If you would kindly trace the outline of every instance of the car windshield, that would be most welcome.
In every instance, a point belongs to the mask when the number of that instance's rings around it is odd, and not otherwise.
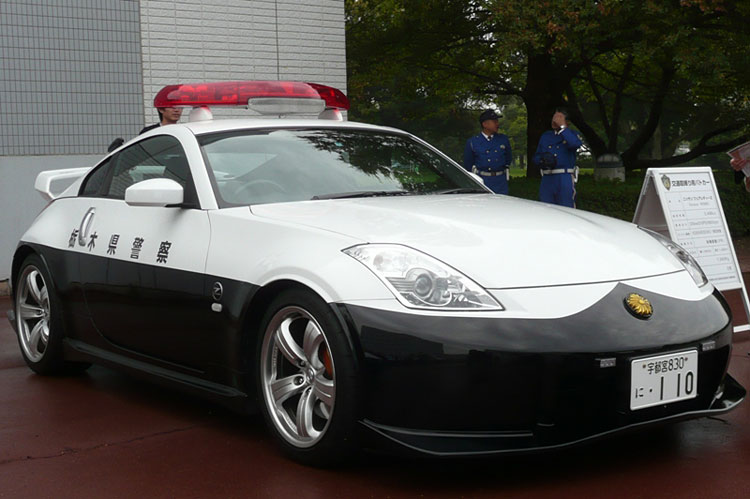
[[[368,131],[332,129],[277,129],[227,132],[200,136],[198,139],[209,169],[220,206],[247,205],[306,200],[419,194],[482,193],[486,192],[457,166],[436,152],[405,135]]]

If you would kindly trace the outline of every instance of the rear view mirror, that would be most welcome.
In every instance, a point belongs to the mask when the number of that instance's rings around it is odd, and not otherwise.
[[[162,207],[170,205],[178,205],[183,203],[184,197],[184,190],[182,186],[175,181],[170,179],[159,178],[157,179],[150,179],[139,182],[127,188],[125,192],[125,201],[128,205],[135,206],[158,206]]]

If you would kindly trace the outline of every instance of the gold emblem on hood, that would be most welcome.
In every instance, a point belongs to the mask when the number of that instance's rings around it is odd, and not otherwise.
[[[652,306],[648,299],[636,293],[630,293],[625,299],[625,304],[630,312],[638,318],[646,319],[652,316],[653,310]]]

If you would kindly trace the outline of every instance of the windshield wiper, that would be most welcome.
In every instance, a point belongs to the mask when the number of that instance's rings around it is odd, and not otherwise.
[[[404,190],[398,190],[394,191],[363,191],[339,193],[325,194],[313,196],[310,200],[335,199],[353,198],[366,197],[372,197],[393,196],[408,195],[412,193]]]
[[[477,193],[481,193],[485,194],[488,192],[475,188],[455,188],[453,189],[448,189],[436,191],[435,190],[434,194],[456,194]]]

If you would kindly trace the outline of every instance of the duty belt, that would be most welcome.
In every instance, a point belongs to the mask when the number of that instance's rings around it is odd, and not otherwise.
[[[489,177],[502,175],[506,175],[505,167],[503,170],[495,172],[479,170],[474,165],[473,169],[473,173],[475,173],[481,176],[487,176]]]
[[[579,169],[577,166],[573,168],[547,169],[549,170],[541,169],[540,170],[542,176],[548,175],[561,174],[569,173],[573,175],[573,180],[576,184],[578,179],[578,173]]]
[[[542,175],[561,174],[565,173],[569,173],[574,174],[575,172],[575,168],[565,168],[561,169],[554,169],[548,170],[542,169],[540,170]]]

